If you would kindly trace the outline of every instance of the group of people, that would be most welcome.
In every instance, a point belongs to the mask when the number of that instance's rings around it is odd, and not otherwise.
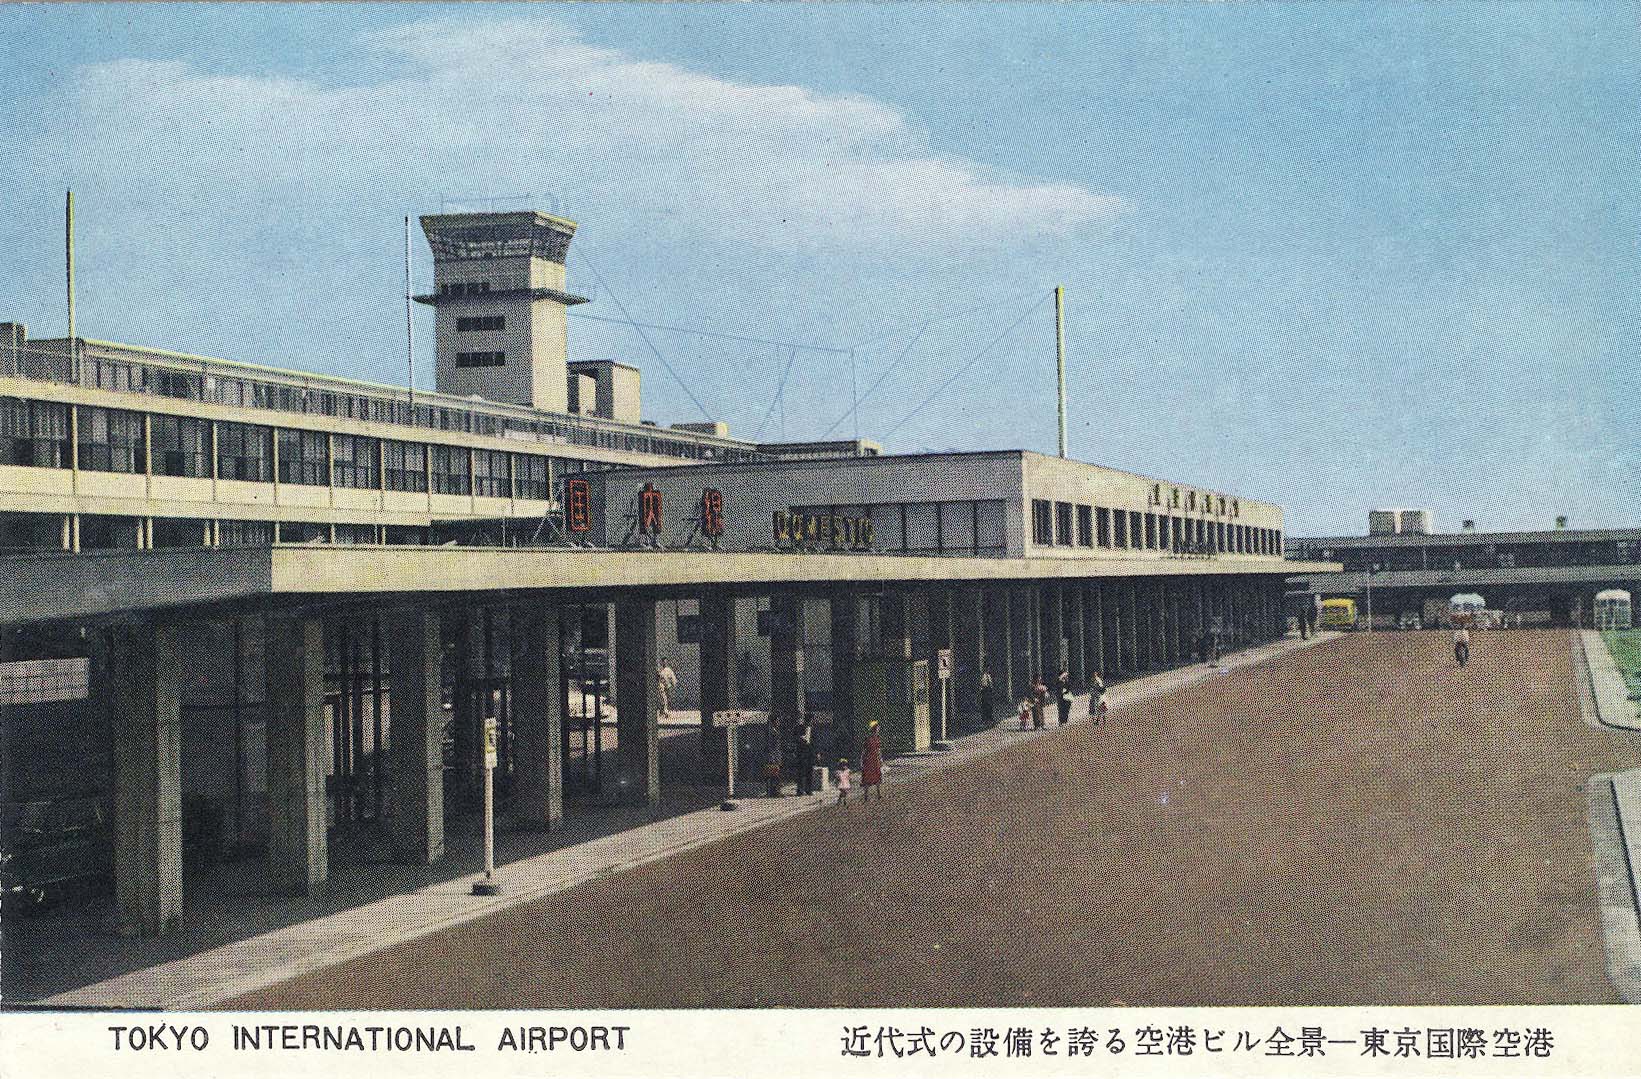
[[[1043,729],[1046,725],[1046,710],[1051,690],[1040,675],[1034,682],[1029,695],[1021,700],[1019,706],[1020,730]],[[1055,680],[1054,696],[1057,708],[1058,725],[1065,726],[1070,722],[1074,700],[1071,676],[1063,665]],[[1105,683],[1098,673],[1093,673],[1090,678],[1089,719],[1096,724],[1101,723],[1108,709]],[[983,711],[987,706],[984,690],[989,689],[989,671],[982,675],[983,696],[982,703]]]

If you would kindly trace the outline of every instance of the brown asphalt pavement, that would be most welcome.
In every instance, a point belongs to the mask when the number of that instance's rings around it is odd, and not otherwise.
[[[526,1008],[810,1006],[1354,1004],[1616,1002],[1605,968],[1582,785],[1592,773],[1641,766],[1641,736],[1589,728],[1579,714],[1566,631],[1477,632],[1469,669],[1456,668],[1444,633],[1356,634],[1152,699],[1095,728],[1082,724],[889,787],[886,804],[831,806],[230,1001],[233,1008]]]

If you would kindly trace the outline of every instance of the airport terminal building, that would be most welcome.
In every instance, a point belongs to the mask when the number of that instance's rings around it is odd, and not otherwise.
[[[160,933],[184,916],[187,878],[203,866],[258,858],[280,891],[313,894],[361,834],[417,865],[442,858],[447,817],[475,811],[486,718],[499,721],[496,786],[504,826],[547,829],[615,802],[657,803],[669,789],[707,789],[725,779],[726,733],[710,725],[664,738],[656,673],[664,658],[681,676],[672,710],[762,709],[758,765],[808,716],[831,756],[852,756],[867,719],[879,720],[892,752],[922,752],[938,734],[937,702],[949,699],[952,730],[990,725],[1040,676],[1118,679],[1280,636],[1287,577],[1336,567],[1285,560],[1282,509],[1233,493],[1021,451],[884,456],[871,441],[769,444],[736,439],[719,424],[659,426],[643,420],[639,370],[619,361],[568,362],[565,257],[575,225],[533,211],[423,217],[434,267],[436,393],[85,339],[32,340],[19,324],[0,324],[0,706],[4,727],[8,888],[100,877],[112,882],[116,922],[133,932]]]

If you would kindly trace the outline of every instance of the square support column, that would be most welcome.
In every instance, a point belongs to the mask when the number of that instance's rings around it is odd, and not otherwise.
[[[1105,673],[1108,678],[1117,676],[1123,669],[1121,649],[1120,600],[1116,583],[1107,581],[1098,585],[1102,617],[1103,655],[1105,659]]]
[[[1085,675],[1090,676],[1098,672],[1103,679],[1105,672],[1103,619],[1101,608],[1101,596],[1099,582],[1083,582],[1081,587],[1086,661]]]
[[[804,680],[805,668],[804,645],[804,604],[802,596],[794,592],[776,592],[770,596],[770,623],[771,719],[767,734],[780,737],[783,771],[788,772],[796,758],[794,751],[798,729],[807,712]]]
[[[704,594],[698,600],[700,619],[700,690],[702,783],[721,784],[727,782],[729,729],[711,726],[713,712],[732,710],[740,707],[736,679],[737,646],[736,601],[732,593],[715,591]]]
[[[1013,672],[1013,657],[1011,638],[1010,591],[1003,587],[992,586],[982,589],[982,612],[984,620],[985,664],[993,679],[994,707],[999,710],[1011,710],[1020,695]],[[988,724],[996,719],[994,715],[984,717]]]
[[[177,632],[169,625],[114,629],[107,664],[97,682],[110,709],[113,738],[114,860],[117,919],[122,930],[154,936],[174,929],[182,914],[182,842],[180,776],[181,732]]]
[[[1033,590],[1029,586],[1024,588],[1012,586],[1008,588],[1009,596],[1009,627],[1011,659],[1011,681],[1013,698],[1025,697],[1029,691],[1036,673],[1032,667],[1032,646],[1034,615],[1034,605],[1031,598]]]
[[[270,877],[277,892],[313,896],[323,892],[328,876],[326,777],[326,728],[324,712],[324,654],[322,624],[317,617],[268,618],[265,648],[267,684],[267,746],[269,821],[268,853]]]
[[[854,692],[855,659],[860,653],[861,642],[860,613],[861,598],[857,593],[840,588],[833,591],[829,599],[829,620],[831,663],[831,690],[833,715],[832,738],[832,756],[854,758],[856,754],[858,728],[855,711]]]
[[[953,606],[951,589],[938,587],[926,591],[923,609],[926,621],[922,638],[925,643],[924,657],[928,664],[928,678],[931,738],[939,738],[941,707],[949,708],[946,720],[948,738],[956,732],[955,683],[943,686],[938,673],[938,651],[952,648]],[[954,648],[952,656],[955,676],[956,652]]]
[[[539,602],[515,608],[512,613],[513,644],[511,722],[513,736],[514,812],[517,823],[524,828],[543,830],[560,826],[563,815],[562,727],[560,684],[560,608]]]
[[[619,766],[613,775],[606,775],[606,787],[623,803],[656,805],[660,796],[658,724],[656,679],[659,659],[656,640],[656,602],[652,597],[638,596],[620,599],[615,602],[615,667]]]
[[[1047,581],[1039,588],[1040,622],[1040,654],[1043,674],[1052,691],[1057,692],[1055,681],[1062,664],[1069,660],[1066,640],[1067,636],[1064,617],[1064,587],[1060,581]]]
[[[1087,674],[1088,668],[1086,636],[1086,623],[1084,609],[1084,581],[1071,581],[1066,584],[1063,591],[1065,610],[1065,632],[1068,639],[1068,654],[1069,672],[1073,686],[1081,688],[1088,684]]]
[[[431,865],[444,855],[444,791],[441,620],[438,613],[424,608],[395,612],[387,616],[384,636],[389,644],[390,751],[394,811],[389,830],[396,856],[406,864]]]
[[[1143,670],[1148,664],[1148,658],[1143,650],[1144,634],[1140,631],[1143,623],[1138,585],[1131,577],[1126,583],[1123,610],[1126,623],[1125,650],[1129,658],[1128,667],[1133,670]]]
[[[983,593],[979,588],[968,587],[956,590],[952,597],[952,645],[954,654],[953,719],[953,731],[988,726],[994,717],[981,715],[980,689],[981,674],[987,665],[987,643],[985,629]],[[989,706],[995,708],[998,699],[994,673]]]

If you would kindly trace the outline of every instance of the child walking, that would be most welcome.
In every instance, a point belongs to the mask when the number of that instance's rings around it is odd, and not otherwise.
[[[1019,707],[1019,730],[1026,731],[1031,729],[1031,702],[1029,698],[1022,698]]]
[[[847,800],[851,787],[851,772],[848,759],[839,759],[836,769],[836,781],[838,789],[838,796],[837,803],[841,804]]]

